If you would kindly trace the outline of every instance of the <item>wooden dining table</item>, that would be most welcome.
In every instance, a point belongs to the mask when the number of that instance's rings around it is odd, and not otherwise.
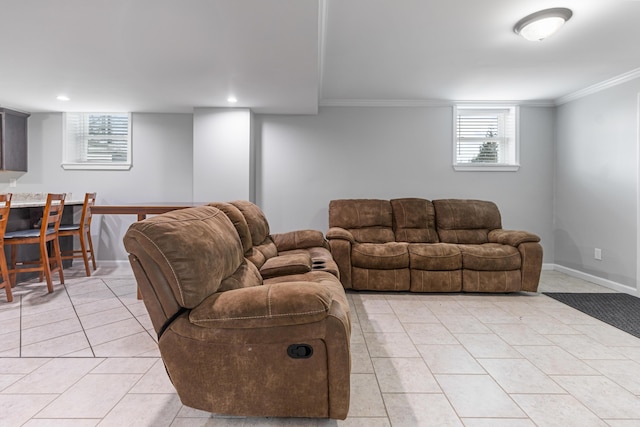
[[[196,202],[152,202],[150,203],[138,203],[114,205],[94,205],[92,208],[92,214],[104,214],[127,215],[136,215],[138,220],[139,221],[143,220],[149,215],[156,215],[165,213],[170,211],[203,205],[205,204],[204,202],[200,203]]]

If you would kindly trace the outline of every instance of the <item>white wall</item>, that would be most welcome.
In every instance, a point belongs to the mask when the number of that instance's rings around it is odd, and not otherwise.
[[[556,264],[580,271],[636,289],[637,254],[638,140],[638,95],[640,91],[640,78],[626,83],[568,103],[558,107],[558,113],[555,231]],[[594,260],[594,248],[602,248],[602,261]]]
[[[504,228],[524,229],[540,235],[545,252],[545,262],[553,262],[553,236],[552,232],[555,108],[521,107],[521,169],[517,172],[455,172],[452,167],[453,112],[451,107],[323,107],[315,116],[286,116],[270,115],[256,116],[257,172],[257,202],[264,210],[273,232],[310,228],[326,231],[328,227],[328,205],[330,200],[340,198],[378,198],[421,197],[429,199],[446,198],[475,198],[495,201],[501,210]]]
[[[251,153],[253,144],[252,121],[253,114],[249,109],[215,108],[196,108],[194,112],[193,157],[193,200],[197,202],[243,200],[251,200],[253,191],[253,158]]]
[[[29,171],[19,177],[15,189],[8,186],[9,175],[0,175],[0,192],[72,192],[74,199],[82,199],[85,192],[97,192],[97,204],[121,204],[141,202],[178,201],[192,201],[192,144],[193,122],[191,114],[132,114],[132,131],[133,167],[128,171],[91,171],[63,170],[60,165],[62,157],[62,113],[32,114],[28,122],[29,142],[28,151]],[[127,228],[136,218],[132,216],[95,216],[92,226],[94,242],[99,242],[97,249],[99,260],[127,260],[126,253],[122,245],[122,237]]]

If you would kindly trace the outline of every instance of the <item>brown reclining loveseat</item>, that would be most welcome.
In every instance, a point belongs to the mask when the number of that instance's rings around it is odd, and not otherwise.
[[[317,230],[299,230],[271,235],[269,224],[263,212],[258,206],[251,202],[243,200],[229,202],[215,202],[208,204],[222,210],[231,220],[239,234],[244,250],[244,256],[256,266],[264,279],[287,275],[305,273],[312,271],[326,271],[338,277],[339,273],[338,268],[332,257],[329,246],[322,232]]]
[[[431,201],[417,197],[391,200],[367,199],[353,199],[331,200],[329,207],[329,229],[327,236],[334,259],[339,267],[341,281],[344,287],[359,290],[383,290],[425,292],[495,292],[536,291],[542,266],[542,250],[539,237],[529,232],[502,229],[500,212],[495,204],[490,201],[449,199]]]
[[[335,274],[310,267],[301,272],[298,265],[288,275],[286,265],[279,260],[279,269],[269,269],[269,278],[263,278],[258,267],[246,256],[254,247],[247,234],[240,236],[238,229],[248,229],[237,216],[232,220],[221,210],[211,205],[170,212],[132,224],[124,237],[124,242],[135,277],[158,338],[159,349],[169,376],[181,400],[185,405],[214,413],[247,416],[314,417],[344,419],[348,414],[350,388],[350,314],[344,290]],[[292,242],[286,248],[299,254],[310,248],[297,252]],[[259,212],[244,203],[245,208]]]

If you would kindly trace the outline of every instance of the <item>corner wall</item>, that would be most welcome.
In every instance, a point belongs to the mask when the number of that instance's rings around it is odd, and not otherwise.
[[[557,108],[557,120],[558,126],[556,148],[555,222],[554,226],[555,260],[556,264],[620,284],[633,290],[637,289],[638,177],[638,95],[640,91],[640,78],[562,105]],[[602,260],[596,260],[594,256],[595,248],[602,249]]]

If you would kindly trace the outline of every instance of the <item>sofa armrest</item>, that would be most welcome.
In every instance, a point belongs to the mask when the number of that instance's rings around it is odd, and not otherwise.
[[[279,252],[298,249],[304,249],[314,247],[324,247],[328,249],[328,245],[321,231],[315,230],[298,230],[289,232],[276,234],[272,234],[272,238]]]
[[[516,247],[523,243],[528,242],[540,242],[540,237],[532,233],[524,231],[516,230],[510,230],[496,229],[489,232],[488,239],[490,243],[496,243],[508,245]]]
[[[312,260],[308,253],[292,253],[288,254],[280,255],[270,258],[263,264],[259,270],[261,275],[264,279],[281,276],[284,276],[296,274],[302,274],[311,271],[312,267]]]
[[[355,239],[352,233],[347,230],[343,228],[337,227],[331,227],[328,231],[326,235],[327,239],[331,240],[332,239],[336,239],[345,240],[351,243],[355,243]]]
[[[256,328],[268,328],[276,326],[282,326],[306,324],[315,322],[325,319],[328,315],[333,300],[331,292],[327,287],[317,283],[300,281],[270,284],[215,293],[207,298],[189,313],[189,322],[207,328],[237,329]]]

